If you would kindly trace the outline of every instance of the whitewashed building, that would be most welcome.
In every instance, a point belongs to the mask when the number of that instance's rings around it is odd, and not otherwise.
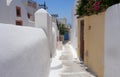
[[[61,24],[67,25],[67,19],[65,18],[58,18],[58,23]]]
[[[78,47],[78,27],[77,16],[74,14],[76,14],[76,10],[77,6],[76,7],[77,3],[78,0],[75,0],[75,1],[72,12],[72,26],[71,33],[70,37],[72,45],[77,51]]]
[[[0,43],[1,41],[0,48],[0,57],[1,55],[0,62],[0,77],[48,77],[50,68],[50,58],[54,57],[56,49],[56,45],[57,41],[58,31],[56,22],[53,22],[52,17],[46,10],[42,9],[39,9],[38,11],[38,5],[30,0],[0,0],[0,34]],[[22,25],[20,26],[15,26],[17,25]],[[30,26],[29,27],[25,27],[26,26]],[[25,26],[24,27],[20,27],[23,26]]]
[[[55,40],[56,41],[57,41],[57,37],[59,36],[56,22],[52,20],[52,17],[46,10],[42,9],[39,10],[39,6],[40,7],[37,3],[32,0],[0,0],[0,23],[11,24],[22,26],[26,26],[33,27],[42,28],[45,32],[48,38],[49,42],[49,46],[50,45],[51,47],[50,43],[51,45],[53,42],[52,38],[53,39],[54,38]],[[51,53],[54,53],[55,51],[56,46],[55,48],[51,48],[50,46],[50,48]],[[54,32],[58,32],[54,35],[54,34],[51,33],[55,31],[51,31],[54,30],[56,31]],[[54,22],[54,24],[51,23]],[[54,43],[55,45],[54,46],[57,44]],[[53,27],[54,29],[51,28]],[[52,35],[54,36],[53,38]],[[36,15],[36,19],[35,17]],[[52,54],[50,55],[52,56]]]
[[[38,8],[36,7],[38,7],[37,3],[33,2],[35,1],[29,0],[0,0],[0,23],[5,23],[9,24],[22,25],[30,26],[34,26],[34,14]]]
[[[50,65],[50,52],[49,48],[48,39],[43,29],[39,28],[25,27],[25,26],[23,27],[10,24],[4,24],[0,23],[0,77],[48,77],[49,73]]]

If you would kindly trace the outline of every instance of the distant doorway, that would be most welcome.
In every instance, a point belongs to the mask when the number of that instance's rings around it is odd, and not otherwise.
[[[81,20],[80,23],[80,57],[84,62],[84,20]]]

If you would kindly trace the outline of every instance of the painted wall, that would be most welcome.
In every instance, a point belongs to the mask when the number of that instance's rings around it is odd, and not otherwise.
[[[57,19],[59,24],[62,24],[67,25],[67,19],[65,18],[59,18]]]
[[[0,43],[0,77],[48,77],[49,73],[50,65],[50,54],[48,40],[46,35],[43,29],[32,28],[28,27],[22,27],[14,25],[6,24],[0,24]]]
[[[27,11],[25,7],[21,1],[19,0],[13,0],[5,2],[7,1],[5,0],[6,1],[2,0],[0,2],[0,23],[12,24],[16,24],[16,20],[22,20],[23,22],[23,26],[36,27],[40,26],[40,28],[43,28],[45,32],[46,33],[49,40],[49,45],[51,53],[51,57],[52,55],[52,53],[55,52],[55,49],[51,47],[53,43],[52,38],[53,40],[52,35],[52,18],[50,14],[46,11],[44,12],[46,12],[44,15],[43,11],[40,13],[35,12],[37,13],[35,14],[37,14],[35,20],[36,18],[35,22],[29,20],[27,16]],[[17,17],[16,14],[16,6],[22,7],[21,8],[21,17]],[[41,16],[42,18],[42,19],[40,18]]]
[[[85,23],[84,28],[84,62],[95,74],[99,77],[103,77],[104,71],[104,30],[105,18],[105,14],[103,13],[101,13],[97,15],[87,16],[83,18],[79,19],[79,23],[80,25],[80,20],[84,20],[84,25]],[[78,53],[80,53],[79,51]],[[80,27],[79,28],[80,30]]]
[[[53,47],[52,57],[55,57],[56,53],[56,51],[58,43],[57,39],[58,35],[58,31],[57,24],[54,22],[52,22],[52,36],[51,34],[52,38],[52,42],[53,44],[52,49]]]
[[[29,0],[27,1],[23,1],[24,6],[28,14],[29,12],[30,16],[30,19],[28,20],[34,21],[35,20],[34,15],[34,13],[38,10],[37,7],[37,3],[34,2],[34,6],[36,3],[36,8],[29,5],[33,5],[33,0],[32,2]],[[30,2],[32,3],[28,3],[28,1]]]
[[[24,11],[21,18],[15,17],[16,13],[17,12],[14,12],[16,10],[16,6],[22,6],[22,4],[17,1],[13,0],[13,2],[11,2],[9,6],[7,4],[7,6],[3,4],[0,10],[1,10],[0,13],[3,14],[3,18],[1,20],[0,18],[0,22],[5,23],[7,23],[7,25],[5,24],[0,24],[1,33],[5,33],[4,34],[0,34],[0,42],[1,40],[0,47],[0,57],[1,55],[0,62],[0,77],[48,77],[49,73],[50,62],[50,58],[54,57],[54,54],[56,50],[56,45],[58,33],[58,31],[56,23],[53,23],[52,25],[52,18],[51,16],[46,10],[42,9],[38,10],[35,14],[35,23],[31,21],[29,21],[29,22],[33,23],[31,25],[26,18],[26,11],[23,6],[22,12],[23,11]],[[12,24],[15,24],[14,19],[23,19],[25,23],[23,23],[23,26],[28,25],[32,27],[36,27],[37,28],[23,27],[18,26],[14,25],[10,25]],[[8,18],[1,12],[4,8],[3,6],[7,7],[8,10],[6,10],[6,16],[8,13]],[[13,15],[13,16],[9,16],[9,15]],[[24,19],[24,15],[25,15],[25,19]],[[11,18],[13,17],[13,21]],[[35,25],[35,26],[33,25],[34,23]],[[13,10],[13,14],[12,13]],[[5,21],[4,19],[5,17]],[[38,28],[40,29],[37,29]]]
[[[49,46],[51,54],[51,57],[53,57],[53,53],[55,52],[54,47],[53,49],[54,44],[52,40],[53,39],[52,36],[53,38],[52,33],[52,17],[51,16],[47,11],[43,9],[39,9],[35,14],[35,27],[40,28],[42,28],[45,32],[48,38]],[[55,39],[54,41],[56,41]]]
[[[55,57],[56,53],[55,54],[57,43],[57,36],[56,31],[54,27],[52,27],[52,36],[51,34],[52,38],[52,44],[53,42],[52,49],[53,47],[52,57]]]
[[[79,0],[75,0],[72,12],[72,26],[70,34],[71,33],[70,37],[71,41],[71,43],[72,45],[75,50],[78,51],[78,23],[77,20],[78,22],[77,17],[75,14],[76,14],[76,10],[77,6],[76,8],[77,2]]]
[[[8,13],[7,11],[8,11],[7,7],[6,6],[6,0],[0,0],[0,22],[4,23],[8,23],[9,22],[7,18],[8,16],[7,12]],[[7,10],[5,10],[6,8]]]
[[[120,77],[120,4],[116,4],[116,5],[111,6],[113,7],[108,8],[106,13],[105,20],[105,38],[104,38],[105,40],[104,45],[105,43],[104,56],[105,56],[104,63],[105,68],[104,77]]]
[[[16,24],[16,20],[22,20],[23,21],[23,25],[30,26],[28,25],[33,25],[33,23],[29,22],[27,15],[27,11],[24,6],[22,2],[19,0],[11,0],[10,2],[6,0],[0,0],[0,23],[14,24]],[[22,7],[21,8],[21,17],[17,17],[16,14],[16,6]]]

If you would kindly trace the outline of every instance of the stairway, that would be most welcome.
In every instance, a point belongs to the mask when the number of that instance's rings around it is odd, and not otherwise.
[[[57,54],[56,57],[52,59],[51,68],[50,72],[50,76],[48,77],[96,77],[94,76],[88,72],[86,71],[86,67],[82,64],[81,63],[75,56],[73,49],[72,49],[70,44],[67,44],[63,46],[62,50],[57,50]]]

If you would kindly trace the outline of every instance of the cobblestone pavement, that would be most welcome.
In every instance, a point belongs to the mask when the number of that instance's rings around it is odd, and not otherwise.
[[[96,77],[94,76],[85,70],[87,68],[85,66],[81,64],[81,63],[77,58],[77,56],[74,49],[73,48],[68,42],[66,45],[62,46],[62,47],[61,51],[60,49],[56,51],[56,56],[52,59],[50,73],[49,77]]]

